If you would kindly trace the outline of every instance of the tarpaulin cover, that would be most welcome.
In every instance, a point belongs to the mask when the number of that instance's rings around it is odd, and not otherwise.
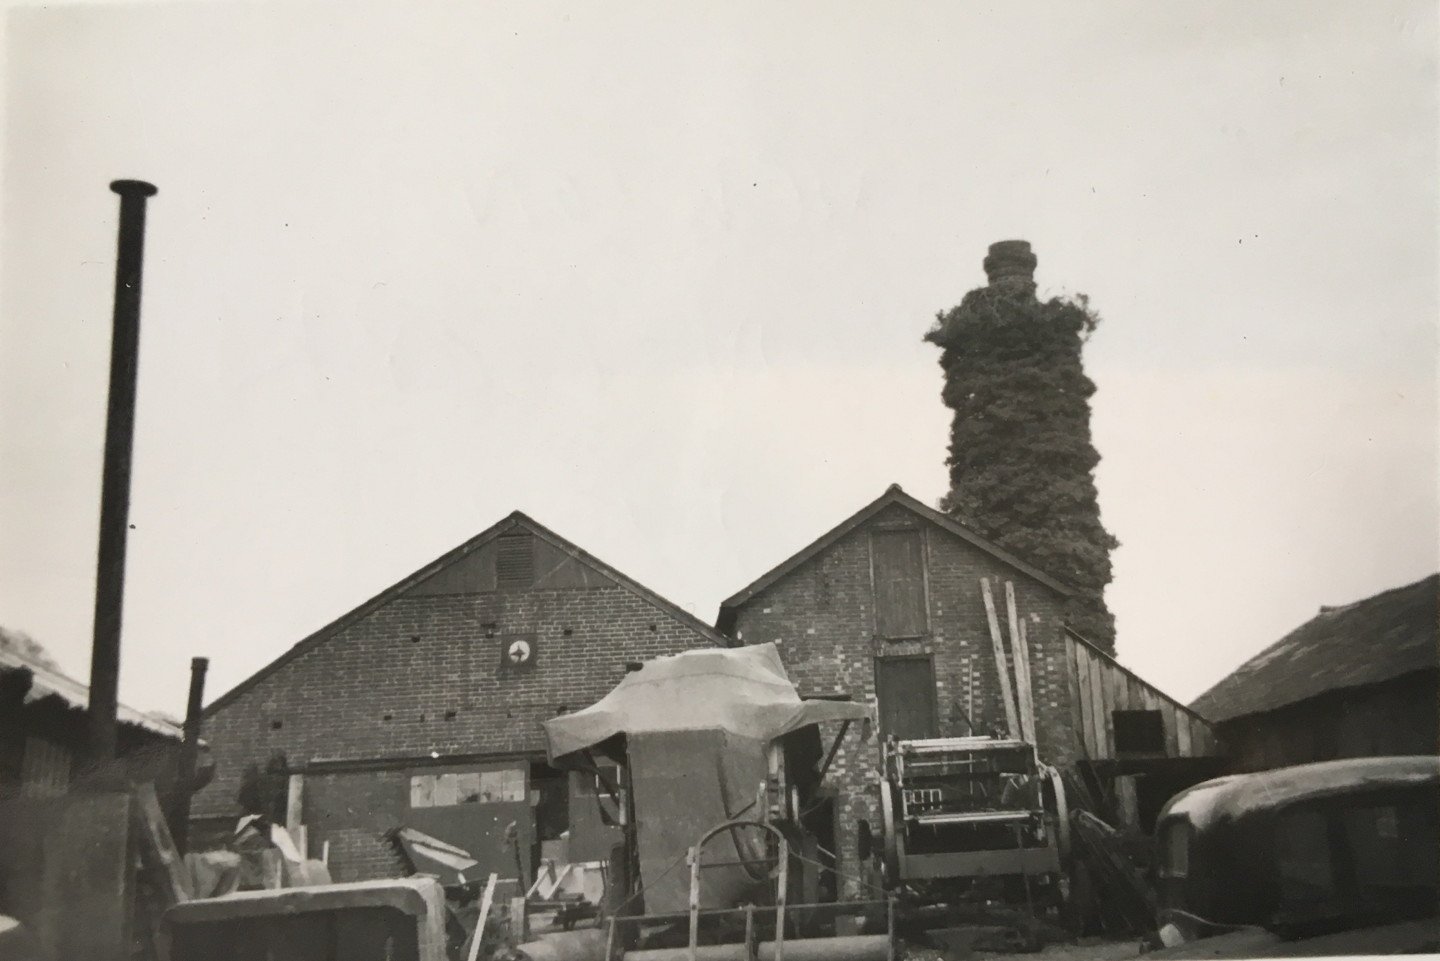
[[[757,818],[756,797],[768,774],[767,749],[777,739],[800,728],[824,722],[863,720],[871,715],[867,706],[843,702],[803,701],[786,674],[775,644],[724,650],[700,650],[654,659],[624,678],[609,694],[589,708],[545,722],[551,761],[624,735],[636,818],[636,836],[645,909],[650,914],[686,911],[690,872],[683,862],[685,851],[710,829],[739,817]],[[741,838],[730,832],[715,837],[702,852],[701,907],[726,907],[750,899],[758,883],[735,861],[763,856],[763,850],[740,850]]]
[[[774,643],[730,649],[702,649],[650,660],[639,670],[626,675],[617,686],[593,706],[544,722],[550,760],[600,744],[615,735],[688,730],[719,730],[765,743],[804,726],[830,721],[861,720],[870,716],[868,707],[855,703],[816,700],[802,701],[786,672]]]

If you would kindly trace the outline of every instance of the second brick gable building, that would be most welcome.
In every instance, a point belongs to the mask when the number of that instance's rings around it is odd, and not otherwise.
[[[980,581],[989,578],[1004,620],[1003,584],[1010,581],[1027,628],[1038,753],[1043,761],[1063,767],[1082,762],[1097,765],[1102,781],[1176,759],[1213,755],[1216,746],[1204,721],[1142,681],[1065,628],[1063,614],[1069,587],[894,487],[722,604],[716,627],[736,644],[775,642],[802,696],[847,698],[875,705],[880,724],[878,737],[845,740],[830,769],[838,788],[834,841],[839,870],[852,894],[857,891],[860,821],[879,828],[880,741],[887,736],[906,739],[1004,732],[1007,722]],[[1161,737],[1156,744],[1127,744],[1126,721],[1136,714],[1155,722]],[[1180,780],[1192,783],[1199,775],[1187,772]],[[1116,717],[1121,720],[1121,739],[1116,741]]]

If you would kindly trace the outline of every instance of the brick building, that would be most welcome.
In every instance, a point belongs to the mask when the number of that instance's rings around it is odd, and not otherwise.
[[[892,486],[879,498],[721,604],[716,628],[738,644],[774,642],[803,697],[845,697],[876,706],[881,737],[845,741],[831,768],[840,794],[834,837],[842,875],[855,876],[860,820],[878,826],[881,738],[918,738],[1003,732],[1006,724],[995,655],[979,581],[1013,585],[1018,612],[1027,629],[1038,751],[1041,759],[1061,767],[1085,765],[1102,787],[1121,777],[1149,774],[1157,792],[1169,792],[1171,779],[1185,786],[1214,771],[1211,764],[1168,772],[1166,763],[1214,755],[1217,746],[1204,720],[1119,666],[1113,659],[1065,628],[1062,614],[1071,588]]]
[[[207,708],[205,733],[215,755],[216,779],[193,800],[192,817],[219,830],[234,823],[243,771],[285,757],[284,774],[301,775],[296,787],[312,856],[328,841],[331,870],[337,881],[397,874],[401,866],[383,836],[392,828],[411,826],[465,848],[503,878],[533,869],[542,844],[557,844],[568,831],[568,860],[606,857],[619,832],[601,822],[591,782],[546,766],[542,720],[596,701],[619,681],[631,664],[661,655],[726,643],[711,627],[518,512],[304,639]],[[506,842],[505,830],[515,823],[519,843]]]

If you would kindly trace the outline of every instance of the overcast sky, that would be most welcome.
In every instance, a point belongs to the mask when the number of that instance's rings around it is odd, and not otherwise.
[[[920,340],[936,314],[982,283],[986,245],[1010,237],[1033,242],[1041,293],[1087,292],[1104,320],[1087,347],[1103,521],[1121,539],[1110,596],[1125,664],[1185,700],[1315,613],[1437,570],[1436,14],[1433,3],[749,4],[188,4],[10,8],[7,23],[0,342],[0,624],[31,633],[76,677],[88,676],[117,202],[107,182],[133,176],[160,186],[150,206],[121,694],[132,705],[182,712],[189,657],[209,655],[211,700],[309,633],[517,508],[709,621],[720,601],[895,483],[932,504],[944,491],[948,418],[935,349]]]

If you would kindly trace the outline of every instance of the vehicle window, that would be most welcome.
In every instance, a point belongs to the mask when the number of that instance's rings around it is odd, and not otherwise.
[[[1290,909],[1312,907],[1327,901],[1380,908],[1406,909],[1406,904],[1433,904],[1440,881],[1440,813],[1433,790],[1345,797],[1293,809],[1280,817],[1276,833],[1276,860],[1282,902]]]
[[[1376,804],[1344,810],[1340,816],[1346,848],[1353,861],[1357,886],[1365,893],[1379,894],[1396,889],[1435,887],[1440,870],[1435,854],[1440,850],[1440,833],[1436,830],[1437,814],[1422,796],[1400,800],[1392,804]]]
[[[1187,824],[1178,822],[1165,827],[1161,848],[1161,861],[1159,867],[1159,876],[1170,878],[1186,878],[1189,872],[1189,855],[1190,833]]]
[[[1327,819],[1322,811],[1311,809],[1295,809],[1280,818],[1276,835],[1276,865],[1279,878],[1281,900],[1291,906],[1326,900],[1334,896],[1335,884]]]

